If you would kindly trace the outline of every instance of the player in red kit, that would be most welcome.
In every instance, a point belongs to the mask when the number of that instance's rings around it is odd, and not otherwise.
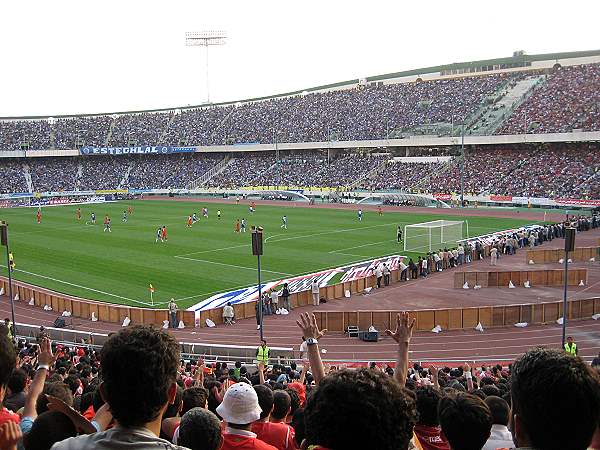
[[[379,216],[382,216],[383,214],[382,207],[380,206],[378,206],[378,212]]]
[[[166,242],[167,240],[167,231],[166,226],[163,226],[162,229],[161,236],[163,241]]]
[[[192,227],[192,216],[190,216],[192,215],[188,216],[187,225],[185,226],[189,227]]]
[[[131,215],[133,211],[133,208],[130,206],[128,206],[128,210],[126,211],[128,211],[128,215]]]
[[[41,224],[41,217],[42,219],[41,212],[41,208],[38,208],[36,216],[37,222],[39,224]]]

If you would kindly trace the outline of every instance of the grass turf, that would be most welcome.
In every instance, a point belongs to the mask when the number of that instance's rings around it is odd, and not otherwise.
[[[42,208],[42,224],[35,223],[36,208],[5,209],[0,211],[0,220],[8,221],[10,241],[16,264],[15,279],[71,295],[108,302],[136,306],[150,306],[149,283],[155,287],[154,305],[164,307],[169,298],[174,297],[182,309],[214,294],[256,283],[256,258],[251,255],[250,233],[234,233],[235,219],[245,217],[249,225],[263,225],[265,238],[262,280],[267,281],[391,254],[400,254],[416,257],[415,253],[405,253],[396,242],[396,226],[435,220],[464,220],[455,216],[397,213],[385,212],[382,217],[373,211],[364,211],[363,222],[358,222],[355,210],[268,206],[259,205],[255,214],[249,214],[247,205],[157,201],[131,201],[81,206],[82,218],[79,223],[75,217],[76,205]],[[522,220],[479,217],[468,217],[470,235],[480,235],[529,223]],[[168,243],[155,243],[156,229],[165,224],[168,230]],[[105,213],[112,218],[112,233],[104,232],[102,222]],[[186,228],[187,216],[195,211],[200,219],[192,228]],[[134,210],[127,223],[121,221],[123,210],[132,205]],[[288,230],[280,229],[281,216],[288,215]],[[97,214],[97,226],[86,224],[92,212]],[[209,219],[200,218],[203,205],[209,207]],[[222,220],[217,220],[216,211],[221,208]],[[7,266],[4,252],[0,261]]]

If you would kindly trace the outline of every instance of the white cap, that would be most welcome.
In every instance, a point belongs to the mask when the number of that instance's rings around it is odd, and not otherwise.
[[[226,422],[241,425],[249,424],[260,419],[260,415],[262,411],[259,405],[257,394],[253,387],[246,383],[235,383],[226,392],[222,402],[215,410]]]

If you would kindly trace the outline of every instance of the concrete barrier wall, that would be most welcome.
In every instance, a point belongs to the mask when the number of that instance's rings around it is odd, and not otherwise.
[[[441,326],[443,330],[474,329],[480,321],[484,328],[501,327],[511,327],[520,322],[526,322],[530,324],[552,323],[563,316],[561,301],[544,303],[491,306],[482,307],[441,309],[409,311],[411,316],[416,318],[416,331],[429,331],[437,325]],[[396,316],[401,311],[333,311],[319,310],[314,312],[320,328],[327,328],[329,332],[345,332],[348,326],[358,326],[360,330],[366,330],[373,325],[381,334],[386,329],[394,329]],[[589,319],[594,314],[600,313],[600,298],[589,298],[591,299],[573,300],[568,303],[568,320],[576,320]]]
[[[535,250],[526,250],[526,261],[527,263],[532,260],[537,264],[558,263],[559,260],[565,258],[565,253],[564,249],[535,249]],[[572,261],[587,262],[592,258],[596,258],[598,262],[600,255],[600,247],[577,247],[574,252],[570,252],[569,257]]]
[[[42,288],[29,285],[22,282],[13,280],[13,295],[19,295],[18,302],[27,303],[33,298],[35,306],[42,308],[46,305],[52,307],[52,311],[59,317],[65,310],[71,312],[73,317],[91,320],[93,312],[100,322],[122,323],[125,317],[129,317],[132,324],[153,324],[161,327],[164,320],[168,320],[168,311],[164,309],[152,309],[123,306],[89,300],[58,293]],[[183,320],[186,326],[194,326],[194,312],[178,311],[178,320]],[[4,288],[5,294],[8,295],[8,280],[0,276],[0,288]]]
[[[115,323],[122,323],[125,317],[129,317],[132,324],[153,324],[161,327],[164,320],[168,320],[168,311],[164,309],[155,309],[124,306],[84,299],[70,296],[27,284],[22,282],[13,280],[13,295],[19,294],[19,302],[28,303],[33,297],[35,306],[42,308],[46,305],[50,305],[58,317],[66,310],[71,312],[73,317],[91,320],[92,311],[100,321]],[[347,289],[353,294],[361,292],[367,287],[376,286],[375,276],[320,288],[320,297],[331,300],[343,297]],[[186,327],[199,326],[206,327],[206,318],[217,324],[223,324],[222,307],[201,312],[199,322],[195,324],[195,311],[178,311],[178,320],[183,320]],[[234,305],[236,319],[250,318],[255,317],[255,301]],[[310,290],[290,295],[291,307],[305,306],[312,303],[312,296]],[[8,295],[8,280],[0,276],[0,288],[4,288],[6,295]],[[391,281],[395,283],[399,279],[398,271],[394,270],[391,274]]]
[[[560,269],[554,270],[539,270],[517,271],[488,271],[458,272],[454,273],[454,288],[462,288],[466,281],[471,288],[477,284],[483,288],[490,287],[508,287],[509,281],[512,281],[515,286],[522,286],[525,281],[530,281],[531,286],[562,286],[564,283],[564,271]],[[579,284],[582,279],[587,285],[587,269],[570,269],[568,272],[568,285],[574,286]]]
[[[549,322],[562,316],[560,301],[555,303],[473,308],[461,308],[417,311],[412,313],[417,317],[417,330],[429,330],[439,324],[444,329],[471,329],[480,321],[484,327],[497,326],[510,326],[519,321],[527,321],[533,323]],[[13,281],[13,294],[19,294],[20,302],[27,303],[32,297],[36,306],[41,308],[49,304],[58,317],[65,310],[71,311],[73,317],[90,320],[93,311],[100,321],[115,323],[121,323],[127,315],[133,324],[151,324],[162,326],[163,321],[168,319],[168,310],[130,307],[98,302],[65,295],[17,281]],[[364,330],[373,324],[379,331],[392,326],[397,311],[355,311],[351,312],[331,311],[317,311],[316,314],[321,324],[332,322],[326,328],[335,331],[343,331],[347,325],[358,325]],[[466,279],[483,283],[484,278],[488,283],[501,281],[507,285],[509,279],[522,281],[530,279],[533,285],[540,284],[539,280],[553,280],[562,285],[562,269],[549,271],[527,271],[522,273],[536,272],[538,278],[522,278],[521,272],[504,272],[502,276],[497,272],[455,272],[455,284],[460,281],[460,288]],[[320,297],[331,300],[342,298],[346,290],[356,294],[376,285],[375,276],[321,288]],[[205,327],[207,318],[220,325],[223,321],[222,307],[201,312],[199,322],[195,324],[195,311],[178,311],[178,320],[183,320],[187,327],[199,326]],[[585,318],[600,312],[600,299],[572,301],[570,305],[570,313],[575,318]],[[237,319],[255,317],[255,302],[233,305]],[[305,306],[312,303],[312,296],[310,290],[290,295],[292,307]],[[569,284],[576,284],[582,279],[587,282],[587,269],[576,269],[569,272]],[[0,285],[8,295],[8,280],[0,277]],[[391,273],[392,282],[399,280],[399,274],[397,270]]]

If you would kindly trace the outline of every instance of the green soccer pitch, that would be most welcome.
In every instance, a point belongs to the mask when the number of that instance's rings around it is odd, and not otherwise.
[[[270,206],[258,205],[255,214],[249,214],[247,204],[224,204],[171,201],[124,201],[114,203],[81,205],[82,221],[76,219],[76,205],[43,207],[41,224],[36,223],[36,208],[17,208],[0,210],[0,219],[9,222],[10,245],[16,262],[15,279],[71,295],[119,304],[145,307],[150,305],[149,284],[154,286],[154,306],[163,308],[171,297],[175,298],[180,307],[185,308],[216,293],[256,284],[256,258],[251,255],[250,226],[255,225],[264,227],[265,242],[262,262],[262,281],[276,280],[382,256],[396,254],[417,257],[415,253],[405,253],[396,241],[396,226],[435,220],[462,220],[466,218],[454,216],[386,212],[380,217],[376,211],[364,211],[363,220],[359,223],[356,210]],[[482,217],[467,217],[470,235],[479,235],[523,225],[531,221]],[[164,225],[168,228],[168,243],[155,242],[157,228]],[[234,233],[235,220],[245,218],[248,225],[247,233]],[[104,232],[102,223],[105,213],[112,218],[112,233]],[[198,222],[191,228],[186,228],[187,216],[197,212]],[[122,222],[123,211],[133,206],[133,212],[126,224]],[[288,215],[288,230],[280,228],[282,215]],[[6,275],[6,255],[1,251],[2,275]],[[92,211],[97,215],[96,225],[88,224]],[[209,219],[203,218],[201,212],[205,205],[209,210]],[[222,210],[222,218],[218,221],[216,211]]]

